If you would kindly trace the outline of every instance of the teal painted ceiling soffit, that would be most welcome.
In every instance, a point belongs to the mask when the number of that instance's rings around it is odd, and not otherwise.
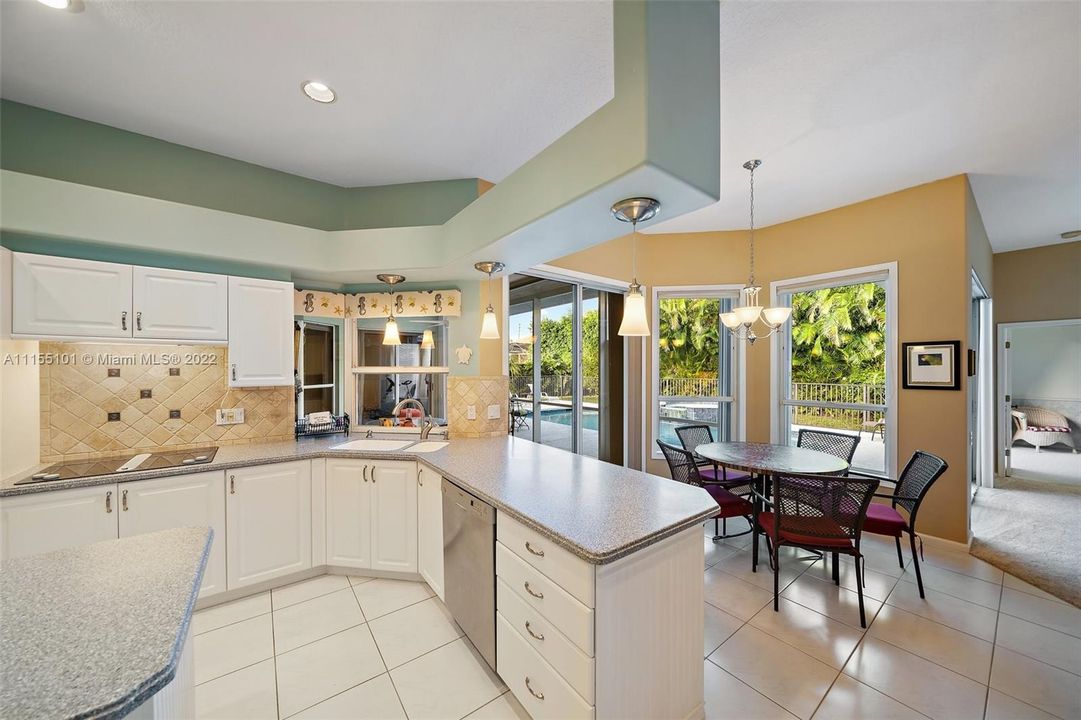
[[[80,240],[285,268],[296,278],[348,286],[372,283],[376,272],[399,272],[418,282],[477,278],[474,261],[501,260],[514,272],[626,234],[628,227],[612,218],[609,209],[614,201],[642,194],[660,199],[662,217],[674,217],[717,201],[719,192],[719,4],[710,0],[628,0],[613,3],[614,98],[482,196],[475,198],[446,220],[430,221],[416,204],[413,224],[339,230],[253,217],[6,169],[0,170],[0,227],[10,232]]]

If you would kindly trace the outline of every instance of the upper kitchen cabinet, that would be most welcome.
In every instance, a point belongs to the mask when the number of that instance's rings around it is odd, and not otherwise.
[[[132,338],[132,266],[128,265],[19,253],[14,253],[12,268],[12,334],[40,337],[73,337]]]
[[[133,307],[134,313],[133,336],[138,339],[148,338],[199,341],[226,341],[228,337],[228,276],[135,266],[133,270]]]
[[[273,386],[293,385],[293,283],[246,278],[230,277],[228,294],[229,318],[228,351],[229,360],[228,383],[231,387]]]

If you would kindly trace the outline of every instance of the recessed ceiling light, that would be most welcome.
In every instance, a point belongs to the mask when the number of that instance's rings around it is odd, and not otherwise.
[[[37,0],[42,4],[54,9],[63,10],[68,8],[70,4],[70,0]]]
[[[1060,237],[1065,240],[1066,239],[1072,239],[1076,238],[1081,237],[1081,230],[1074,230],[1062,233],[1061,233]]]
[[[336,98],[335,92],[328,86],[324,83],[315,80],[305,82],[302,87],[304,93],[311,99],[317,102],[326,104],[334,102]]]

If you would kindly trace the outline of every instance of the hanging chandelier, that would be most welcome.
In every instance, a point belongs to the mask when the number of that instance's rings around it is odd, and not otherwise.
[[[750,272],[748,282],[741,290],[740,303],[733,311],[720,314],[720,318],[725,327],[738,337],[745,339],[752,346],[757,339],[770,336],[779,331],[791,315],[792,309],[788,307],[761,307],[759,300],[760,287],[755,281],[754,208],[754,172],[761,164],[761,160],[755,159],[742,164],[750,172],[750,228],[749,237],[750,259]],[[767,329],[765,334],[759,334],[754,327],[760,321]]]
[[[618,332],[618,336],[650,336],[650,331],[646,311],[644,294],[636,276],[636,249],[637,245],[636,226],[639,221],[647,221],[656,215],[660,207],[660,202],[651,198],[637,197],[623,200],[616,203],[611,207],[611,212],[619,221],[632,223],[632,282],[625,298],[622,319]]]
[[[401,345],[401,341],[397,322],[394,316],[394,303],[391,302],[388,319],[385,326],[382,344],[394,346]],[[395,285],[404,281],[405,277],[401,275],[391,274],[378,274],[377,279],[391,287],[392,291]]]
[[[492,296],[492,291],[491,282],[493,273],[501,272],[505,267],[504,263],[496,261],[484,261],[475,263],[475,269],[488,275],[488,292],[489,302],[483,317],[480,338],[496,340],[500,338],[497,318],[490,300]]]

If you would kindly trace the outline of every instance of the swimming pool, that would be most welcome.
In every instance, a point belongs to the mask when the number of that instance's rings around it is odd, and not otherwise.
[[[542,420],[568,426],[572,426],[572,420],[573,410],[570,408],[545,408],[541,410]],[[583,409],[582,428],[592,430],[599,430],[599,413],[596,409]]]

